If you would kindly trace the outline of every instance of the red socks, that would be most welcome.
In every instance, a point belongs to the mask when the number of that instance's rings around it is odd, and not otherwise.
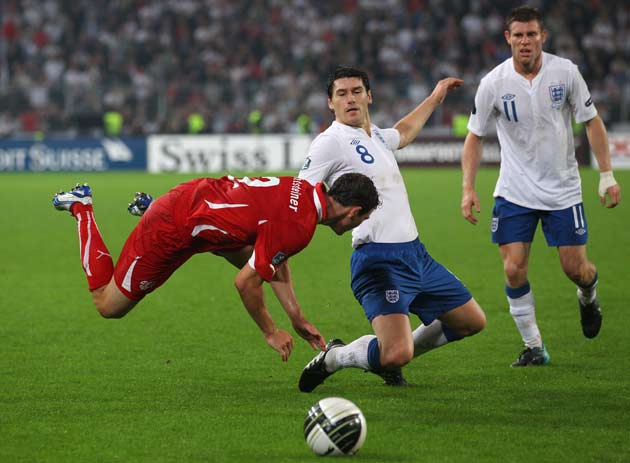
[[[77,221],[78,232],[82,265],[85,271],[90,291],[99,288],[108,284],[113,274],[114,270],[113,260],[104,242],[94,218],[92,205],[84,205],[80,203],[74,203],[71,208],[71,212]]]

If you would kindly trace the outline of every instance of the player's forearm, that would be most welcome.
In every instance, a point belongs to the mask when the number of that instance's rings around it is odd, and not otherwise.
[[[586,123],[586,132],[589,144],[597,160],[600,172],[606,172],[612,170],[607,132],[604,124],[600,117],[597,116]]]
[[[242,301],[250,316],[256,323],[265,336],[271,335],[276,329],[275,324],[266,306],[264,296],[262,285],[264,280],[258,273],[246,263],[237,275],[234,283]]]
[[[262,286],[259,287],[247,286],[245,287],[237,287],[241,299],[251,318],[255,321],[259,328],[265,336],[271,335],[276,329],[275,323],[266,307]]]
[[[415,139],[422,129],[431,115],[440,104],[439,100],[432,95],[428,97],[412,111],[397,122],[394,126],[400,133],[400,141],[399,148],[402,148],[410,143]]]
[[[287,260],[282,265],[278,267],[271,282],[270,283],[275,294],[282,307],[292,321],[302,320],[303,316],[295,294],[290,271]]]
[[[462,168],[462,187],[464,191],[469,190],[474,190],[476,175],[481,161],[482,153],[482,139],[471,132],[469,132],[465,140],[463,149],[461,162]]]

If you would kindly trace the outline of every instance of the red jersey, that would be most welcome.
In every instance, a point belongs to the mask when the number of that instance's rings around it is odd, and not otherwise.
[[[242,178],[224,177],[219,179],[203,178],[180,184],[152,203],[126,241],[114,270],[114,279],[120,290],[128,297],[137,301],[164,283],[174,271],[196,253],[239,249],[250,244],[255,247],[250,263],[264,280],[270,281],[277,266],[290,256],[302,250],[311,240],[318,222],[326,216],[325,201],[321,185],[313,186],[305,180],[291,177],[278,177]]]
[[[176,187],[171,191],[181,193],[177,200],[178,208],[173,214],[177,228],[183,231],[183,238],[192,247],[194,253],[242,248],[247,245],[254,245],[253,267],[267,282],[272,278],[276,266],[308,245],[314,234],[316,225],[325,213],[325,202],[321,185],[313,186],[303,179],[289,177],[275,177],[237,178],[227,176],[219,179],[203,178],[190,181]]]

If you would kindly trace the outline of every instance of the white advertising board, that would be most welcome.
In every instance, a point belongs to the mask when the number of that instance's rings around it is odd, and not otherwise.
[[[194,136],[180,135],[157,135],[147,138],[148,172],[206,173],[232,171],[245,171],[249,172],[264,171],[299,170],[303,163],[312,137],[307,135],[198,135]]]

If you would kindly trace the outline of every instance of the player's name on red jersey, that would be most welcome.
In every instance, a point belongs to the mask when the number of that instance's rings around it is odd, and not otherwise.
[[[289,208],[293,210],[294,212],[298,213],[299,199],[302,192],[301,190],[302,180],[297,177],[293,179],[290,192],[289,203]]]

